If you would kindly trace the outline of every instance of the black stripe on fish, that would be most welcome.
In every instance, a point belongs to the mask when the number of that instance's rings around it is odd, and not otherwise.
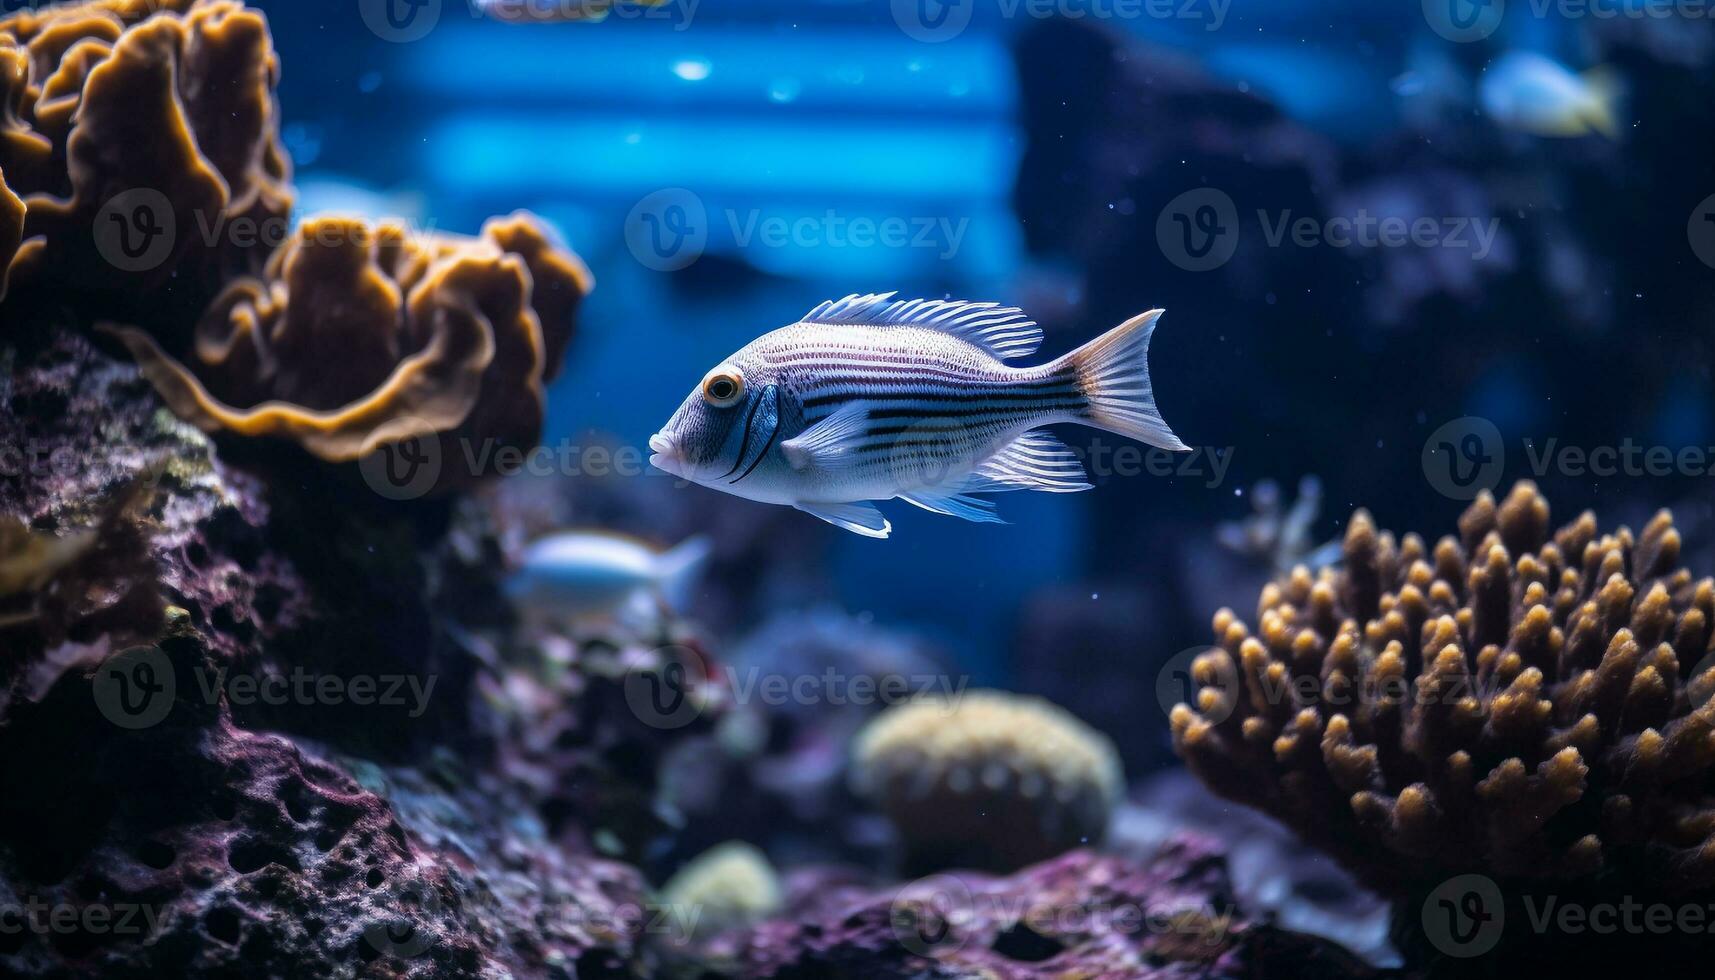
[[[745,472],[730,482],[732,484],[739,482],[751,474],[767,455],[779,433],[780,427],[777,416],[774,425],[768,438],[756,458]]]
[[[1014,386],[985,391],[914,390],[890,391],[844,391],[808,394],[803,401],[803,407],[807,411],[857,398],[876,401],[906,401],[915,400],[940,403],[969,404],[982,402],[1017,403],[1021,406],[1042,404],[1046,407],[1075,407],[1084,404],[1083,392],[1060,383],[1040,389],[1020,389]]]
[[[719,478],[725,479],[738,469],[743,463],[748,451],[752,426],[756,415],[767,397],[766,388],[753,400],[749,411],[746,416],[740,444],[740,454],[731,468]]]

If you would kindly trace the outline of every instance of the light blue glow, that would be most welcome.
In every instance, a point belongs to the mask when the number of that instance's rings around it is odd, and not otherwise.
[[[1387,102],[1378,102],[1373,93],[1386,90],[1387,77],[1377,76],[1364,62],[1338,57],[1330,51],[1293,45],[1265,44],[1240,46],[1235,44],[1211,49],[1206,54],[1206,62],[1211,72],[1248,85],[1277,103],[1296,118],[1338,130],[1360,126],[1364,119],[1387,113]]]
[[[597,194],[631,194],[669,187],[741,190],[768,197],[833,192],[849,196],[880,195],[918,199],[1004,199],[1015,177],[1018,147],[1012,130],[974,121],[919,122],[800,120],[791,125],[751,117],[673,116],[646,119],[561,110],[525,114],[461,113],[430,127],[420,147],[422,171],[434,182],[471,191],[519,189]]]
[[[930,48],[890,30],[800,30],[789,34],[713,26],[682,32],[664,30],[563,27],[555,30],[532,30],[486,22],[443,26],[404,54],[402,72],[409,88],[441,97],[454,105],[485,101],[514,105],[520,100],[554,102],[599,111],[622,105],[670,105],[680,111],[701,106],[769,105],[781,77],[797,81],[794,104],[802,108],[996,115],[1010,112],[1016,100],[1014,73],[1002,40],[978,35]]]

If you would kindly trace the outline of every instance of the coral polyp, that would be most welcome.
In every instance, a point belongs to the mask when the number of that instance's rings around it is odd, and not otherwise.
[[[1405,894],[1459,873],[1482,873],[1508,883],[1602,880],[1665,894],[1715,887],[1715,733],[1714,584],[1679,567],[1681,539],[1668,512],[1661,511],[1636,535],[1626,528],[1603,534],[1588,511],[1552,534],[1548,503],[1531,483],[1521,481],[1501,504],[1485,492],[1458,521],[1459,534],[1429,546],[1415,534],[1396,539],[1359,510],[1344,537],[1344,567],[1314,576],[1302,568],[1262,591],[1257,633],[1227,609],[1215,615],[1216,646],[1195,662],[1196,705],[1178,705],[1171,718],[1176,747],[1199,776],[1221,794],[1267,811],[1383,889]]]
[[[1124,789],[1121,767],[1111,741],[1064,710],[1042,699],[996,691],[974,691],[945,700],[921,700],[889,710],[860,733],[854,748],[854,781],[861,792],[875,800],[901,834],[906,850],[906,866],[915,873],[957,867],[1006,872],[1103,838],[1111,811]]]

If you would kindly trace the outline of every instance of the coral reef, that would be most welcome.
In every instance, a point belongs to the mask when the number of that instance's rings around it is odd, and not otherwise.
[[[1502,503],[1485,493],[1459,518],[1459,534],[1430,546],[1414,534],[1396,540],[1360,510],[1348,525],[1342,570],[1300,571],[1262,591],[1256,635],[1228,609],[1215,615],[1217,646],[1196,660],[1197,704],[1177,706],[1171,717],[1176,746],[1195,772],[1220,794],[1262,809],[1339,858],[1372,885],[1397,896],[1418,897],[1450,878],[1469,873],[1488,875],[1513,895],[1551,889],[1659,896],[1708,894],[1715,885],[1715,738],[1714,583],[1679,567],[1680,535],[1664,510],[1635,535],[1625,527],[1603,535],[1589,512],[1552,533],[1549,506],[1532,483],[1520,482]]]
[[[642,641],[586,640],[576,660],[535,671],[497,659],[492,645],[455,628],[445,615],[485,626],[507,622],[495,594],[500,552],[475,506],[441,508],[440,516],[321,508],[309,483],[273,487],[224,465],[207,437],[170,414],[135,365],[115,361],[68,328],[28,355],[0,350],[0,442],[29,449],[0,469],[6,585],[22,589],[0,600],[0,780],[30,792],[0,794],[0,908],[126,917],[126,929],[29,927],[0,937],[0,971],[10,975],[207,975],[246,969],[278,975],[381,973],[400,976],[467,976],[489,971],[614,976],[645,961],[646,886],[639,871],[594,853],[606,827],[626,831],[615,852],[641,853],[665,822],[639,819],[650,809],[654,760],[679,733],[651,728],[627,706],[625,679],[648,667]],[[406,705],[323,696],[322,689],[357,695],[366,679],[385,691],[389,677],[418,678],[423,699]],[[175,694],[141,697],[136,717],[118,699],[123,678],[159,685],[171,677]],[[302,676],[279,705],[258,696],[257,687]]]
[[[1216,526],[1216,540],[1220,545],[1236,555],[1254,560],[1275,575],[1287,573],[1301,563],[1315,570],[1335,559],[1338,553],[1337,542],[1315,543],[1311,536],[1321,511],[1323,492],[1319,478],[1307,474],[1299,481],[1297,497],[1289,507],[1284,507],[1279,485],[1270,479],[1258,482],[1248,493],[1253,512],[1241,520],[1222,522]]]
[[[759,826],[768,828],[768,852],[783,864],[827,863],[876,864],[884,858],[889,832],[885,822],[857,799],[847,777],[849,747],[860,729],[891,703],[936,683],[952,684],[954,675],[928,643],[909,633],[886,629],[865,618],[826,608],[778,613],[722,654],[734,688],[750,692],[749,698],[736,697],[712,739],[687,741],[673,749],[663,778],[670,802],[686,818],[674,856],[682,860],[729,839],[751,837]],[[774,678],[837,678],[824,697],[784,698],[762,693]]]
[[[1363,886],[1329,855],[1307,847],[1290,830],[1259,811],[1234,806],[1210,791],[1183,767],[1157,771],[1132,786],[1127,799],[1116,811],[1105,849],[1118,854],[1149,855],[1189,832],[1221,841],[1235,901],[1254,919],[1265,919],[1284,929],[1325,938],[1376,966],[1399,967],[1401,958],[1389,943],[1390,902]]]
[[[228,277],[259,268],[290,210],[289,163],[278,142],[275,87],[280,69],[263,16],[236,0],[94,0],[11,15],[0,21],[0,260],[0,294],[12,316],[20,303],[75,303],[83,312],[182,330]]]
[[[285,739],[238,729],[223,706],[178,704],[165,723],[126,731],[101,710],[103,675],[68,669],[38,702],[17,706],[5,733],[0,775],[33,791],[0,804],[0,892],[9,908],[96,909],[113,916],[113,929],[23,928],[0,939],[0,965],[10,976],[55,975],[66,969],[98,974],[207,975],[242,968],[271,975],[346,974],[379,959],[392,976],[473,976],[494,962],[538,971],[560,956],[592,964],[635,957],[640,924],[643,882],[633,869],[544,846],[540,828],[512,817],[506,797],[432,786],[434,821],[412,824],[408,791],[360,785],[343,767]],[[182,677],[206,648],[190,633],[162,643],[163,656]]]
[[[280,145],[276,87],[280,70],[263,15],[235,0],[95,0],[0,19],[0,299],[15,322],[40,323],[69,306],[85,321],[107,322],[178,415],[207,431],[287,439],[326,461],[373,459],[379,449],[406,456],[414,475],[431,463],[426,485],[397,487],[403,497],[472,482],[495,468],[495,453],[532,447],[541,431],[544,381],[555,375],[591,277],[582,263],[525,213],[490,221],[479,236],[410,235],[400,226],[333,217],[310,218],[289,234],[289,163]]]
[[[868,725],[853,744],[853,783],[889,817],[903,840],[907,874],[921,874],[953,867],[1006,872],[1103,838],[1110,814],[1123,789],[1123,776],[1116,752],[1107,738],[1043,699],[992,691],[971,691],[943,699],[923,699],[888,710]]]
[[[735,840],[710,849],[682,868],[661,887],[658,902],[667,908],[695,911],[692,934],[712,935],[731,928],[751,925],[780,911],[782,903],[781,883],[765,855],[751,845]]]
[[[1220,849],[1211,839],[1188,834],[1146,857],[1112,856],[1077,850],[1002,879],[973,874],[932,876],[894,889],[867,888],[839,874],[807,868],[787,882],[787,916],[723,938],[708,951],[724,975],[754,978],[841,980],[889,980],[991,977],[1003,980],[1046,980],[1069,977],[1130,979],[1280,976],[1333,979],[1376,976],[1372,970],[1334,945],[1261,923],[1233,904]]]
[[[490,221],[478,238],[414,235],[398,224],[370,225],[359,220],[327,217],[308,220],[270,260],[263,278],[240,278],[229,284],[198,323],[192,369],[166,353],[150,333],[133,327],[114,331],[176,413],[206,431],[289,439],[324,460],[352,461],[395,443],[437,436],[443,482],[467,481],[483,474],[480,467],[459,468],[467,457],[491,460],[500,448],[531,448],[538,438],[544,407],[543,382],[557,372],[578,304],[591,285],[588,273],[576,257],[552,244],[548,232],[525,213]]]

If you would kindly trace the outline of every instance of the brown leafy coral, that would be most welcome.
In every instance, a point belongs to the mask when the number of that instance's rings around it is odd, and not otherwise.
[[[269,261],[263,277],[242,277],[229,284],[198,323],[190,365],[173,358],[148,331],[126,327],[115,331],[176,414],[207,431],[291,439],[324,460],[355,460],[386,444],[430,436],[494,437],[502,445],[534,445],[544,410],[543,383],[557,368],[579,302],[590,286],[590,276],[578,258],[554,245],[546,231],[525,214],[489,221],[478,238],[411,234],[398,224],[371,225],[353,218],[325,217],[309,220]]]
[[[154,316],[164,321],[199,308],[229,275],[258,268],[268,249],[268,227],[283,227],[291,202],[287,159],[278,142],[275,94],[279,68],[264,17],[238,0],[93,0],[0,18],[0,299],[39,287],[77,300],[104,315]],[[247,222],[245,234],[231,232],[236,222]]]
[[[111,327],[176,414],[207,431],[289,439],[326,461],[351,461],[410,440],[469,441],[458,455],[412,447],[414,457],[478,461],[441,471],[437,486],[455,485],[494,467],[496,450],[535,444],[544,410],[543,384],[557,369],[590,274],[525,214],[490,221],[479,237],[407,234],[401,226],[331,216],[306,220],[290,237],[284,234],[291,202],[274,90],[280,71],[264,17],[236,0],[95,0],[0,19],[0,301],[52,303],[127,325]]]
[[[1459,519],[1459,534],[1428,546],[1420,536],[1379,533],[1367,512],[1355,513],[1346,536],[1344,568],[1314,576],[1302,568],[1262,591],[1256,635],[1228,609],[1215,615],[1217,647],[1195,661],[1196,706],[1178,705],[1171,718],[1176,747],[1197,774],[1222,794],[1265,810],[1381,886],[1408,892],[1463,872],[1483,872],[1516,883],[1623,878],[1659,894],[1715,887],[1715,659],[1715,584],[1678,567],[1681,538],[1665,510],[1635,535],[1625,528],[1603,535],[1589,512],[1551,534],[1549,505],[1532,484],[1522,481],[1500,505],[1486,493]]]

